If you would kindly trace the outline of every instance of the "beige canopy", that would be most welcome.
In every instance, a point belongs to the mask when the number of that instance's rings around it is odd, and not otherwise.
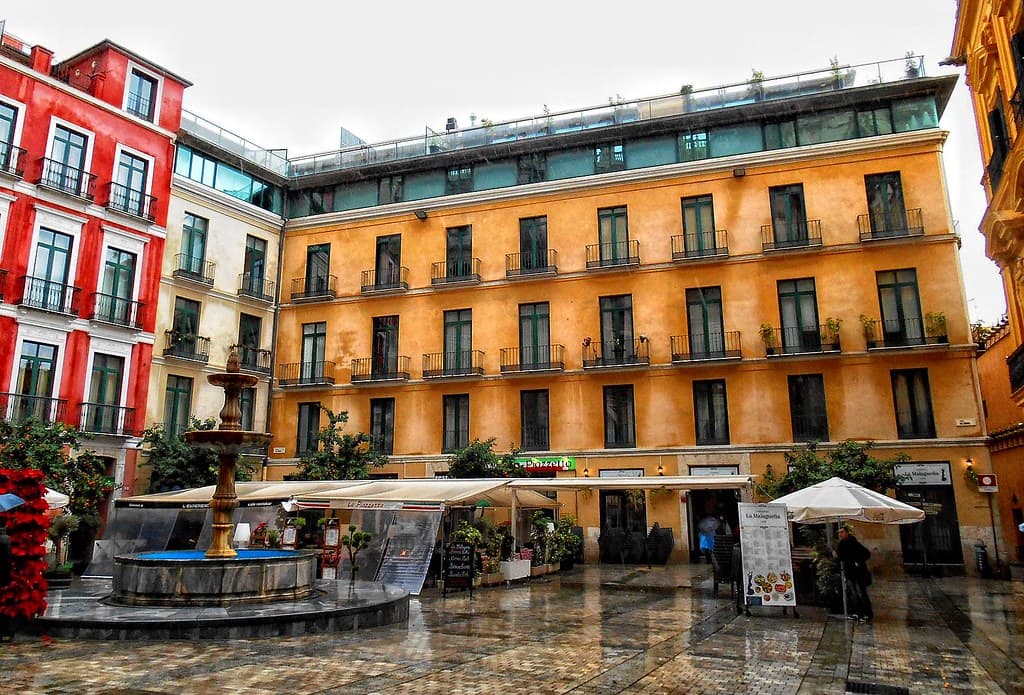
[[[722,476],[660,476],[591,478],[587,477],[544,479],[528,478],[514,479],[509,482],[509,486],[520,491],[533,490],[588,490],[599,489],[610,490],[643,489],[692,490],[705,489],[733,489],[746,487],[753,484],[753,477],[746,475],[726,475]]]
[[[554,508],[560,506],[557,502],[533,490],[525,489],[514,492],[510,485],[514,480],[500,479],[403,479],[367,481],[360,485],[294,495],[299,502],[330,501],[332,507],[353,506],[348,503],[390,503],[403,502],[433,504],[443,504],[447,506],[476,506],[542,508]]]
[[[260,482],[236,482],[236,493],[240,501],[246,502],[284,500],[303,495],[350,486],[363,485],[373,481],[264,481]],[[216,487],[212,485],[202,487],[136,496],[118,501],[124,503],[140,503],[146,505],[165,505],[207,503],[212,499]]]

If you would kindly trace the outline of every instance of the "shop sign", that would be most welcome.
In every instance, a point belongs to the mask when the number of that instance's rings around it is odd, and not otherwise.
[[[898,479],[900,486],[948,486],[952,485],[949,462],[939,463],[920,463],[898,464],[894,465],[894,472]]]
[[[977,484],[979,492],[992,493],[998,492],[997,476],[992,473],[977,474]]]
[[[332,508],[341,509],[380,510],[401,510],[404,503],[400,502],[367,501],[355,500],[332,500]]]
[[[601,469],[599,472],[599,477],[604,478],[621,478],[644,477],[644,469]]]
[[[739,474],[739,466],[690,466],[689,470],[691,476],[726,476]]]
[[[571,471],[576,471],[576,463],[574,457],[529,457],[521,456],[515,458],[515,463],[526,470],[532,472]]]

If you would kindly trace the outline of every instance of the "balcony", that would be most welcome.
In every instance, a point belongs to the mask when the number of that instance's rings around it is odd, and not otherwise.
[[[778,356],[804,354],[829,353],[836,353],[841,351],[839,332],[835,328],[824,324],[818,326],[773,328],[766,326],[762,327],[761,336],[765,344],[766,356]]]
[[[97,176],[64,163],[42,157],[41,175],[38,181],[38,185],[53,189],[74,196],[93,201],[95,197],[95,187]]]
[[[1018,78],[1016,87],[1009,100],[1012,110],[1018,133],[1024,128],[1024,78]]]
[[[822,245],[820,225],[820,220],[799,220],[785,227],[777,227],[773,224],[761,225],[763,251],[770,251],[817,247]]]
[[[549,427],[540,425],[538,426],[524,426],[522,429],[522,451],[546,451],[550,449],[549,438]]]
[[[272,371],[272,354],[270,350],[256,348],[256,347],[240,345],[233,345],[231,349],[236,349],[239,357],[239,367],[243,371],[269,375]]]
[[[500,370],[503,374],[516,373],[525,373],[543,371],[559,371],[564,369],[564,345],[544,345],[504,348],[500,349]]]
[[[134,436],[137,432],[134,425],[134,409],[115,405],[82,402],[81,407],[81,418],[80,427],[83,432],[121,436]]]
[[[948,344],[945,317],[929,316],[923,321],[919,318],[888,319],[880,320],[864,317],[861,320],[868,350],[876,349],[893,348]]]
[[[586,269],[597,269],[614,268],[626,266],[639,266],[640,262],[639,253],[639,240],[627,240],[625,241],[586,245]]]
[[[994,150],[990,159],[986,167],[986,175],[989,181],[990,191],[989,189],[990,197],[994,197],[998,189],[1006,159],[1009,154],[1001,148]]]
[[[278,382],[280,387],[293,386],[314,386],[333,385],[335,381],[335,363],[331,361],[318,361],[312,362],[287,363],[279,365],[278,372]]]
[[[527,254],[519,253],[506,254],[506,278],[518,278],[557,273],[558,257],[557,251],[550,249]]]
[[[862,214],[858,216],[857,221],[861,242],[873,240],[924,235],[922,210],[917,208],[883,214]]]
[[[741,358],[741,335],[738,330],[728,332],[714,332],[703,334],[679,335],[670,337],[672,357],[672,363],[679,363]]]
[[[203,258],[180,253],[174,256],[174,266],[173,277],[180,278],[206,285],[213,285],[215,276],[216,262],[207,261]]]
[[[479,350],[461,350],[448,352],[428,353],[423,355],[423,378],[434,378],[464,376],[478,376],[483,374],[482,362],[484,353]]]
[[[27,276],[22,276],[24,291],[21,304],[39,310],[66,315],[79,316],[78,300],[80,293],[80,289],[69,285],[49,280]]]
[[[480,281],[480,261],[477,257],[461,261],[444,261],[431,263],[431,285],[439,285],[478,282]]]
[[[209,352],[210,338],[172,330],[165,330],[165,347],[162,355],[181,359],[206,363],[209,359]]]
[[[240,296],[244,296],[267,302],[273,302],[275,295],[275,282],[264,279],[262,274],[252,273],[241,273],[238,277],[239,287],[237,293]]]
[[[139,302],[102,293],[93,293],[92,298],[93,309],[88,319],[130,328],[137,330],[143,330],[141,312],[144,305]]]
[[[23,177],[24,173],[24,164],[26,157],[26,150],[5,142],[0,142],[0,173],[19,178]]]
[[[727,230],[716,230],[694,234],[675,235],[671,237],[672,261],[679,261],[728,256]]]
[[[1024,387],[1024,344],[1019,346],[1006,358],[1011,389],[1011,393],[1015,393]]]
[[[291,288],[291,301],[316,301],[336,298],[337,275],[319,275],[317,276],[293,278]]]
[[[399,355],[390,360],[386,358],[357,358],[352,360],[351,373],[351,379],[352,383],[361,382],[390,381],[405,381],[409,379],[409,371],[410,357]]]
[[[640,337],[628,343],[620,339],[603,342],[594,342],[588,338],[583,340],[583,368],[591,368],[635,366],[643,366],[649,364],[648,342],[646,337]]]
[[[361,292],[365,294],[395,292],[408,290],[408,267],[390,268],[387,273],[379,273],[374,269],[361,271]]]
[[[118,183],[111,182],[108,186],[108,191],[106,208],[118,212],[140,218],[149,222],[155,222],[157,198]]]
[[[807,415],[791,415],[793,434],[793,441],[798,442],[829,441],[827,416],[824,412]]]
[[[67,400],[55,398],[6,392],[8,393],[0,393],[0,415],[9,422],[23,422],[29,420],[36,420],[46,424],[50,424],[64,421]]]

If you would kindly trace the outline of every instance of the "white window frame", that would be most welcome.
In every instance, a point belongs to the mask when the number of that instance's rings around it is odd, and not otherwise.
[[[75,287],[79,286],[77,279],[77,263],[81,243],[83,226],[88,221],[84,218],[35,204],[36,211],[26,275],[31,275],[33,271],[37,254],[40,230],[44,228],[72,236],[72,242],[68,272],[68,284]]]
[[[160,110],[162,104],[163,82],[163,78],[158,74],[136,62],[128,60],[125,76],[122,104],[122,109],[131,116],[150,123],[159,124]],[[133,71],[154,80],[156,88],[153,96],[154,102],[153,115],[151,121],[128,111],[128,104],[130,92],[130,88],[131,76]]]
[[[88,175],[93,173],[92,168],[93,151],[95,143],[95,133],[84,126],[59,118],[55,116],[51,116],[47,138],[46,157],[53,160],[53,146],[56,128],[60,126],[86,136],[86,152],[85,161],[83,167],[83,179],[81,183],[83,187],[88,179]],[[80,190],[76,192],[79,195],[85,195],[85,190]]]
[[[2,258],[3,254],[10,209],[11,205],[17,198],[0,192],[0,258]]]
[[[0,103],[10,106],[16,109],[17,113],[15,120],[15,127],[11,145],[15,147],[20,147],[24,122],[26,107],[23,103],[2,95],[0,95]],[[0,249],[2,249],[2,238],[0,238]]]
[[[155,159],[154,157],[138,150],[126,146],[118,142],[115,147],[114,157],[110,177],[111,183],[116,183],[116,177],[119,166],[122,153],[126,153],[139,158],[144,159],[147,163],[147,172],[145,184],[145,195],[151,195],[154,175]]]
[[[53,345],[57,346],[57,351],[54,369],[54,391],[50,398],[59,399],[62,388],[63,361],[65,357],[67,337],[67,331],[40,325],[30,324],[19,324],[18,333],[15,346],[14,359],[9,384],[8,393],[15,393],[20,369],[20,359],[25,341]]]
[[[89,402],[93,372],[93,367],[96,354],[103,354],[123,358],[124,366],[121,378],[122,382],[117,407],[125,407],[127,403],[131,370],[132,344],[91,335],[90,342],[90,350],[85,381],[82,396],[82,402]]]
[[[96,293],[101,291],[107,251],[111,248],[135,254],[137,263],[131,297],[132,301],[138,301],[141,285],[142,272],[145,262],[145,251],[149,240],[137,235],[131,234],[119,229],[104,225],[102,229],[104,234],[102,248],[102,254],[99,260],[99,271],[96,284]]]

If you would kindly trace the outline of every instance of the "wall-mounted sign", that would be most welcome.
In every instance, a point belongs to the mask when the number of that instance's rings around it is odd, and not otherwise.
[[[917,485],[928,486],[948,486],[952,485],[949,462],[939,462],[937,463],[918,463],[898,464],[894,465],[894,472],[899,480],[898,486],[913,486]]]
[[[571,471],[576,471],[576,463],[574,457],[531,457],[521,456],[515,458],[515,463],[530,472]]]
[[[644,476],[644,469],[603,469],[599,471],[599,477],[604,478],[619,478],[640,477]]]
[[[977,474],[977,484],[979,492],[992,493],[998,492],[997,474],[989,473]]]
[[[272,454],[283,454],[287,451],[285,447],[274,447],[272,450]]]
[[[718,476],[739,475],[739,466],[689,466],[689,472],[691,476]]]

